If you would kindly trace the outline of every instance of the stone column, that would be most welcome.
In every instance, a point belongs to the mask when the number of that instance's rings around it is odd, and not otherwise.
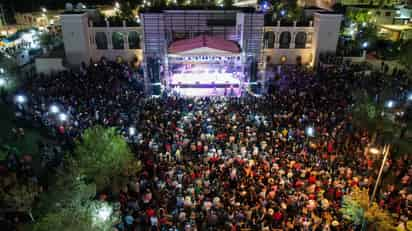
[[[275,35],[275,48],[279,48],[279,42],[281,32],[280,34],[280,32],[276,32]]]
[[[113,37],[112,33],[113,35],[112,31],[110,31],[106,32],[106,33],[108,45],[108,49],[110,50],[114,48],[113,47],[112,35]]]
[[[295,44],[296,32],[292,32],[291,35],[291,39],[290,46],[288,47],[292,48],[295,48]]]
[[[129,42],[128,35],[129,37],[129,32],[125,32],[123,33],[124,37],[124,49],[129,49]]]

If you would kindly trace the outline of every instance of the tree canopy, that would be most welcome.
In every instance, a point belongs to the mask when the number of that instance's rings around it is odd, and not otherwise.
[[[366,225],[375,227],[379,227],[379,230],[384,231],[391,231],[395,230],[394,221],[390,214],[386,211],[381,208],[374,202],[371,203],[368,191],[367,189],[363,189],[355,188],[351,194],[344,196],[343,200],[342,207],[340,211],[345,219],[348,220],[356,225],[364,225],[366,222]]]
[[[116,132],[115,128],[105,128],[101,126],[95,126],[84,131],[80,139],[76,141],[76,146],[74,152],[74,160],[72,166],[75,170],[73,172],[77,171],[88,180],[95,182],[98,189],[102,189],[110,184],[116,177],[121,175],[134,158],[124,138]]]

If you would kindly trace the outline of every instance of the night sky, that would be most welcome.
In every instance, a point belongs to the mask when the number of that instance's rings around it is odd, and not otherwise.
[[[14,10],[19,12],[36,11],[40,9],[43,6],[49,9],[60,9],[64,8],[65,4],[65,3],[69,2],[75,4],[79,2],[81,2],[87,5],[106,4],[110,4],[114,2],[114,0],[85,0],[81,1],[77,0],[1,0],[0,2],[3,3],[4,8],[6,8],[5,10],[9,11],[13,11]]]

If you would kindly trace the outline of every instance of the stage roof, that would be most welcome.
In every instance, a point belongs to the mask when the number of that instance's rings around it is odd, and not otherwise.
[[[221,51],[225,53],[240,53],[240,48],[236,42],[223,39],[205,35],[202,35],[197,37],[190,39],[179,40],[172,43],[169,47],[169,52],[174,54],[179,53],[191,53],[187,51],[195,50],[200,51],[199,49],[204,48],[210,51],[216,50]]]

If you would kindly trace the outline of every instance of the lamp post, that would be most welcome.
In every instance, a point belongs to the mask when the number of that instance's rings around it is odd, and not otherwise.
[[[379,184],[381,180],[382,175],[384,167],[386,163],[390,148],[390,144],[388,144],[384,146],[382,153],[384,155],[383,158],[382,162],[378,175],[377,179],[375,183],[373,191],[371,196],[369,204],[370,203],[371,205],[373,201],[374,201],[377,189]],[[372,153],[375,152],[372,148],[371,151]],[[376,150],[377,152],[375,153],[378,153],[378,150]]]

